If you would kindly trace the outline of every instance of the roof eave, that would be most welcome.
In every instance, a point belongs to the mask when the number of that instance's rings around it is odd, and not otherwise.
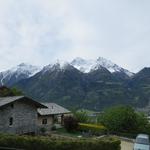
[[[42,114],[38,112],[39,115],[42,116],[44,116],[55,115],[66,114],[70,114],[71,112],[59,113],[54,113],[46,114]]]

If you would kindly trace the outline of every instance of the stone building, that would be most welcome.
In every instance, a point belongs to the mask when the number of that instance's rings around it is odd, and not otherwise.
[[[71,112],[65,108],[54,103],[41,103],[46,106],[48,107],[46,108],[39,108],[38,111],[38,126],[42,128],[46,128],[47,130],[51,130],[51,127],[55,124],[61,124],[61,125],[63,124],[63,120],[65,116],[70,115],[71,115]]]
[[[37,124],[38,118],[37,108],[47,108],[46,106],[33,100],[30,98],[23,96],[13,96],[11,97],[1,97],[0,100],[0,132],[3,133],[12,133],[21,134],[28,133],[37,132],[38,128],[38,122]]]

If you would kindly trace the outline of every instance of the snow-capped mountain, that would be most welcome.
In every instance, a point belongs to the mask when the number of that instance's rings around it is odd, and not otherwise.
[[[134,74],[129,71],[125,69],[123,69],[123,68],[108,60],[102,57],[97,58],[99,59],[93,60],[87,60],[77,57],[79,58],[74,59],[71,63],[71,65],[72,65],[76,68],[82,72],[86,73],[90,73],[88,72],[99,69],[100,67],[105,68],[108,70],[112,73],[117,72],[124,72],[126,75],[131,76]]]
[[[119,72],[123,73],[130,77],[133,76],[133,73],[123,68],[108,60],[102,57],[97,58],[99,59],[94,60],[90,59],[88,60],[78,57],[76,58],[70,62],[65,61],[61,60],[58,60],[44,67],[42,71],[44,72],[42,73],[44,73],[48,71],[53,71],[55,70],[60,71],[70,68],[71,66],[75,68],[84,73],[88,73],[92,71],[97,70],[101,68],[105,68],[106,69],[112,73]]]
[[[61,60],[62,61],[58,60],[46,66],[42,69],[42,72],[45,73],[47,72],[56,70],[59,71],[67,69],[68,65],[69,67],[70,65],[68,62]]]
[[[40,72],[30,78],[25,79],[20,81],[13,85],[15,87],[19,89],[28,96],[41,101],[50,102],[54,102],[62,105],[69,108],[73,107],[89,109],[98,111],[104,108],[109,107],[115,105],[131,105],[142,106],[146,105],[149,100],[150,94],[148,91],[150,82],[149,78],[150,74],[150,68],[142,70],[138,73],[134,74],[131,78],[124,73],[129,73],[126,70],[104,59],[100,58],[94,61],[87,61],[79,58],[74,60],[70,63],[63,63],[60,61],[55,62],[49,65],[44,67]],[[81,73],[81,66],[84,69]],[[86,71],[88,73],[82,73]]]
[[[0,73],[0,85],[4,85],[11,86],[15,83],[23,79],[25,79],[29,78],[33,76],[37,73],[41,71],[43,75],[44,74],[47,74],[48,72],[57,71],[62,71],[76,69],[80,71],[80,72],[87,73],[91,72],[95,70],[104,69],[104,68],[113,74],[114,73],[119,73],[120,75],[124,75],[128,77],[130,77],[134,74],[129,71],[119,66],[104,58],[100,57],[98,59],[94,60],[89,60],[83,59],[78,57],[70,62],[59,60],[56,61],[46,66],[42,69],[43,68],[35,66],[28,64],[22,63],[15,67]]]
[[[22,91],[26,95],[35,99],[49,102],[49,101],[61,104],[61,105],[69,108],[73,106],[76,107],[81,108],[98,110],[118,104],[132,105],[133,103],[140,107],[146,105],[149,100],[150,96],[148,90],[149,90],[148,85],[150,84],[149,78],[150,68],[146,68],[138,73],[134,74],[112,62],[106,59],[100,57],[95,60],[86,60],[81,58],[77,58],[70,62],[58,61],[52,63],[46,66],[42,69],[38,67],[30,65],[25,64],[21,64],[16,67],[6,71],[0,73],[0,77],[1,85],[7,85],[5,86],[15,87]]]
[[[4,84],[11,85],[16,82],[20,81],[20,80],[28,78],[34,75],[41,70],[41,67],[33,66],[29,64],[22,63],[17,66],[3,72],[0,72],[0,85],[6,85]]]

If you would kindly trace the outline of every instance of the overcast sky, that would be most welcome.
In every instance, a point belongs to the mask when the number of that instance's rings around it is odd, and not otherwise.
[[[150,0],[0,0],[0,71],[16,65],[22,62],[30,63],[36,65],[46,65],[57,59],[71,60],[72,58],[79,57],[94,59],[100,56],[106,58],[131,71],[137,72],[144,67],[150,67]]]

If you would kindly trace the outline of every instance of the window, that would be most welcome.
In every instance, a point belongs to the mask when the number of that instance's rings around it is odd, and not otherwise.
[[[9,124],[10,126],[13,125],[13,117],[10,117],[9,120]]]
[[[47,119],[43,119],[42,122],[42,124],[47,124]]]
[[[11,108],[14,108],[14,104],[12,102],[11,104]]]

